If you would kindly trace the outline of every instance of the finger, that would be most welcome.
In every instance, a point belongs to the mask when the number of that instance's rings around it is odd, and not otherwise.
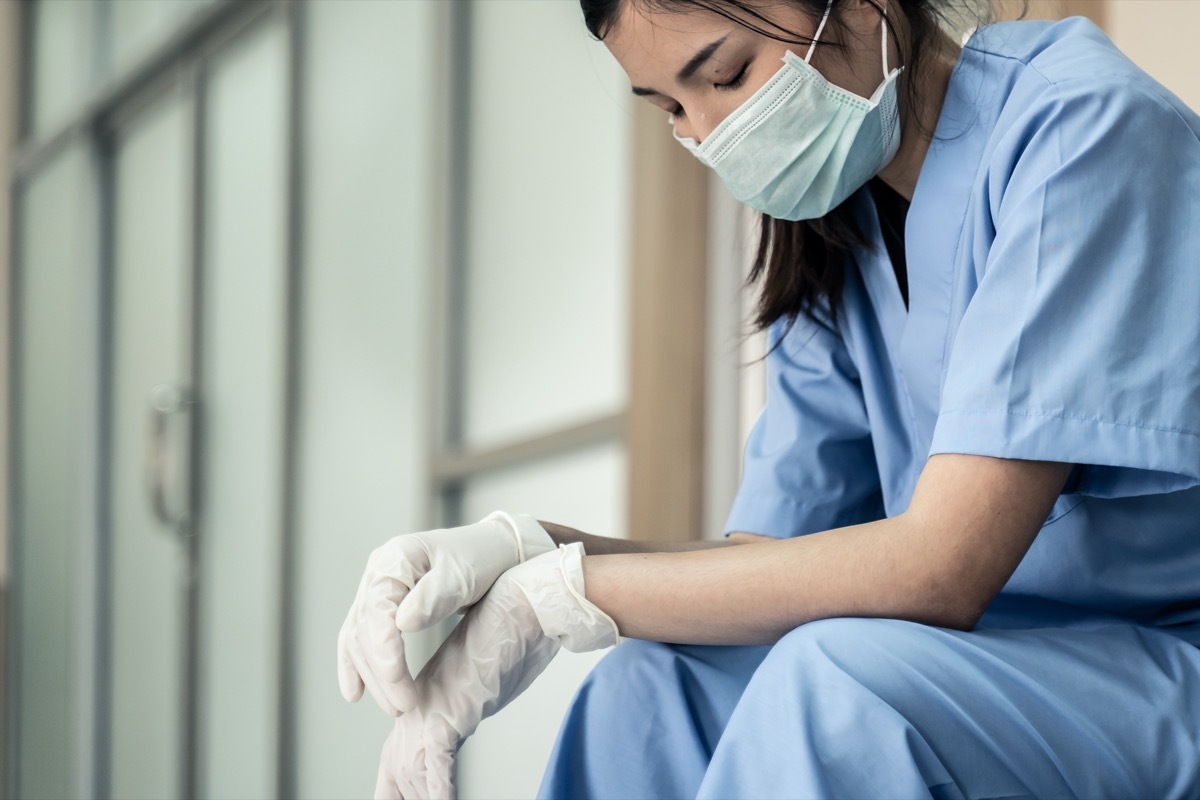
[[[361,699],[365,685],[355,665],[349,649],[357,630],[356,619],[366,600],[373,575],[369,559],[368,564],[361,577],[354,600],[338,635],[338,660],[337,664],[339,689],[344,699],[352,703]]]
[[[396,623],[397,608],[410,593],[409,587],[396,580],[383,578],[373,584],[360,613],[360,619],[368,639],[377,674],[393,681],[401,681],[407,673],[406,663],[403,659],[403,639]]]
[[[428,547],[420,537],[406,535],[394,539],[372,553],[368,561],[367,572],[370,576],[366,583],[373,583],[381,579],[393,579],[406,586],[412,586],[431,569],[432,557]]]
[[[426,575],[400,602],[394,616],[396,628],[401,631],[414,632],[426,629],[448,618],[473,600],[460,580],[456,581],[452,587],[443,586],[436,573]]]
[[[337,650],[337,673],[340,692],[346,701],[353,703],[361,699],[365,686],[358,673],[351,658],[347,639],[351,635],[348,630],[351,623],[349,617],[339,632]]]
[[[403,702],[409,696],[415,701],[415,692],[408,695],[392,691],[388,682],[382,681],[375,675],[370,660],[365,656],[361,647],[356,640],[351,640],[348,650],[353,665],[365,686],[366,690],[385,713],[394,717],[398,716],[404,711],[411,710],[414,702]],[[402,703],[393,702],[393,695]]]
[[[379,683],[379,687],[388,697],[390,702],[401,711],[410,710],[415,704],[415,685],[405,657],[405,644],[402,636],[395,624],[395,607],[389,598],[395,595],[388,593],[377,597],[362,615],[362,626],[367,632],[367,643],[360,643],[371,666],[372,673]]]

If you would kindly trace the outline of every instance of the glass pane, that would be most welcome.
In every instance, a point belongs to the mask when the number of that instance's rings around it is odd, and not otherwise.
[[[602,45],[590,39],[574,2],[511,1],[472,3],[471,97],[466,214],[468,227],[465,308],[455,310],[466,337],[464,438],[471,444],[495,443],[624,406],[626,394],[626,270],[628,243],[628,81]]]
[[[535,796],[565,711],[578,686],[605,651],[578,654],[562,651],[526,692],[490,720],[486,720],[459,753],[458,770],[459,797],[463,800],[513,800]],[[530,513],[538,517],[602,535],[618,535],[625,529],[625,460],[621,444],[614,442],[478,478],[468,484],[464,494],[464,519],[475,520],[496,509]]]
[[[186,549],[178,531],[157,521],[147,494],[147,440],[151,393],[156,385],[187,379],[189,277],[190,119],[184,97],[172,95],[132,124],[119,141],[116,157],[113,365],[111,573],[112,609],[112,794],[117,797],[177,797],[180,791],[183,682],[182,644],[186,628],[185,609]]]
[[[36,134],[44,133],[49,128],[64,121],[82,102],[95,77],[95,51],[93,37],[100,3],[95,0],[39,0],[30,6],[33,27],[32,78],[30,85],[32,93],[30,129]]]
[[[201,709],[202,796],[217,798],[275,797],[279,654],[279,592],[286,286],[285,261],[286,39],[281,28],[268,26],[223,56],[213,70],[209,101],[205,249],[202,387],[204,428],[200,533],[202,574]]]
[[[111,70],[120,71],[164,41],[199,9],[206,5],[211,0],[108,0],[107,6],[111,24]]]
[[[518,513],[530,513],[540,519],[552,521],[602,536],[624,537],[626,527],[625,454],[621,444],[615,441],[479,476],[468,483],[463,496],[463,522],[474,521],[497,509]]]
[[[15,387],[18,399],[15,427],[20,444],[15,483],[17,554],[15,569],[19,582],[19,641],[15,642],[19,753],[17,797],[56,798],[76,796],[81,776],[73,755],[80,722],[79,672],[91,666],[80,662],[78,643],[91,619],[79,616],[77,557],[92,509],[81,508],[78,501],[88,472],[81,443],[90,427],[85,420],[94,407],[85,378],[94,334],[81,323],[93,316],[81,287],[90,285],[88,250],[91,240],[83,203],[87,188],[87,160],[79,151],[72,148],[34,180],[24,197],[19,293],[14,299],[22,326],[16,341],[21,372]]]
[[[305,181],[303,325],[297,502],[297,585],[303,587],[292,610],[297,619],[297,789],[302,798],[367,797],[373,790],[379,752],[391,725],[369,698],[350,706],[338,694],[334,664],[335,641],[370,551],[392,536],[427,526],[425,399],[427,266],[436,260],[431,228],[430,126],[424,122],[435,106],[433,65],[440,51],[435,22],[441,0],[390,2],[340,0],[308,4]]]

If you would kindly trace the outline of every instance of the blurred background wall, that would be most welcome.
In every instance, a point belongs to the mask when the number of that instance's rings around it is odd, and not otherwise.
[[[656,538],[716,537],[737,481],[740,442],[762,403],[759,338],[746,338],[740,285],[753,222],[667,134],[660,113],[632,102],[626,81],[603,47],[586,36],[575,0],[31,0],[0,0],[0,211],[1,405],[0,508],[6,546],[0,553],[5,659],[3,790],[9,797],[369,797],[387,721],[368,699],[353,707],[339,698],[334,670],[334,640],[369,550],[394,534],[473,520],[495,508],[524,511],[602,534]],[[528,693],[483,727],[461,752],[459,781],[463,798],[531,797],[573,688],[600,655],[562,655]],[[1001,15],[1090,15],[1136,60],[1196,107],[1200,97],[1185,39],[1200,26],[1200,0],[1038,0],[1002,6]],[[410,660],[418,668],[444,630],[414,640]]]

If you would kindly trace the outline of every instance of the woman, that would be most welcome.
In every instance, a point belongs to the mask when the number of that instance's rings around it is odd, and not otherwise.
[[[771,329],[768,405],[752,435],[726,543],[665,547],[599,538],[502,512],[466,528],[398,537],[374,552],[339,641],[339,678],[348,700],[367,690],[398,720],[383,752],[377,793],[400,797],[451,796],[453,752],[475,726],[526,687],[561,646],[586,651],[629,637],[586,680],[565,722],[541,792],[548,797],[817,797],[1200,796],[1200,240],[1200,119],[1124,57],[1087,21],[987,25],[960,48],[938,30],[929,0],[583,0],[586,22],[626,70],[635,92],[671,115],[676,135],[744,202],[765,214],[754,278],[760,283],[759,323]],[[417,630],[468,606],[467,616],[415,682],[406,674],[400,631]]]

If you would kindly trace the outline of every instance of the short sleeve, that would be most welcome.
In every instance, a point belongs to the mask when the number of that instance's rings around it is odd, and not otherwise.
[[[771,350],[767,358],[767,403],[748,439],[744,459],[742,481],[726,525],[726,533],[740,531],[779,537],[790,537],[878,519],[884,516],[880,484],[860,382],[844,343],[829,325],[801,317],[788,329],[786,321],[778,322],[770,331]]]
[[[1177,491],[1200,483],[1200,148],[1195,117],[1149,85],[1096,79],[1052,86],[1004,135],[990,161],[987,191],[994,238],[985,258],[976,257],[975,288],[953,340],[931,450],[1082,464],[1077,491],[1103,498]]]

